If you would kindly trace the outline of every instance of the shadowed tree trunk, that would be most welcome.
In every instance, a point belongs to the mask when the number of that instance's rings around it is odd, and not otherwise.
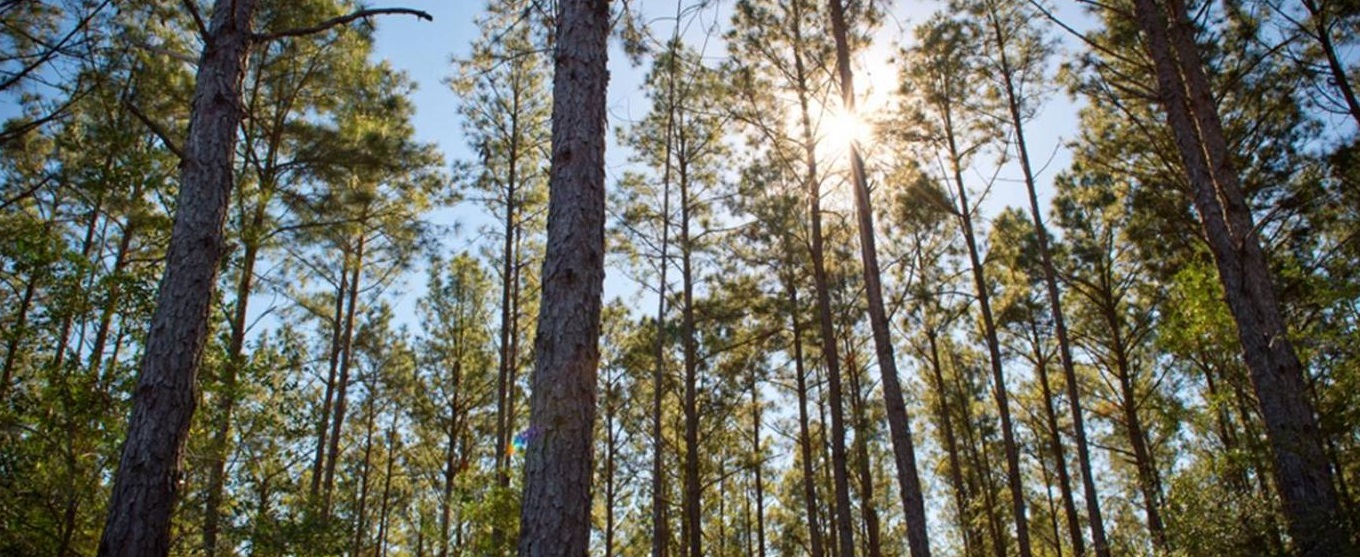
[[[584,557],[588,553],[591,521],[590,504],[597,372],[604,263],[604,157],[606,121],[607,47],[610,18],[609,0],[563,0],[559,3],[552,114],[552,145],[546,251],[542,274],[542,298],[534,351],[536,358],[532,379],[531,408],[519,545],[520,557]]]
[[[152,322],[147,335],[129,426],[113,487],[105,528],[98,548],[101,556],[166,555],[170,547],[170,519],[180,484],[183,449],[196,403],[196,383],[208,330],[209,312],[224,244],[225,215],[234,179],[233,166],[236,135],[241,119],[241,89],[250,42],[255,0],[215,3],[198,70],[188,132],[184,147],[176,214]]]
[[[1257,398],[1273,458],[1273,475],[1295,551],[1304,556],[1347,555],[1356,551],[1338,509],[1337,498],[1313,410],[1306,394],[1303,368],[1291,343],[1251,211],[1243,191],[1183,3],[1168,1],[1169,15],[1153,0],[1135,0],[1135,11],[1155,72],[1167,120],[1193,190],[1193,201],[1219,273],[1227,304],[1233,316]]]

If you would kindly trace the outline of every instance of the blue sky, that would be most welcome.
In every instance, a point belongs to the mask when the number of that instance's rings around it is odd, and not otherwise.
[[[479,32],[474,22],[485,7],[485,0],[397,0],[393,3],[371,3],[371,7],[399,6],[427,11],[434,17],[433,23],[408,16],[387,16],[378,19],[375,58],[384,59],[405,72],[419,85],[412,97],[417,109],[414,123],[419,140],[436,143],[449,162],[468,156],[457,111],[459,99],[442,81],[452,72],[451,57],[464,55]],[[897,68],[889,59],[903,41],[909,40],[911,30],[939,7],[940,3],[924,0],[901,0],[890,4],[890,16],[885,19],[874,47],[857,58],[857,87],[862,91],[873,87],[881,97],[896,84]],[[1039,181],[1046,184],[1068,161],[1060,143],[1074,137],[1074,106],[1064,94],[1053,95],[1043,117],[1031,129],[1031,148],[1037,167],[1056,155]],[[610,58],[609,126],[611,130],[641,116],[647,111],[647,102],[638,89],[646,67],[633,67],[615,47]],[[470,249],[476,240],[476,228],[487,221],[476,206],[466,205],[435,213],[434,220],[442,224],[461,223],[462,232],[444,241],[446,253]],[[705,41],[704,53],[715,61],[726,53],[719,39],[704,39],[703,28],[716,25],[721,31],[727,19],[726,2],[718,2],[686,30],[692,44]],[[629,4],[649,19],[656,36],[670,36],[675,0],[634,0]],[[985,213],[994,214],[1004,207],[1024,204],[1023,186],[1005,168],[985,207]],[[612,136],[608,156],[610,183],[626,164],[627,153],[615,144]],[[634,288],[620,279],[622,273],[610,270],[606,289],[609,296],[626,296]],[[1046,206],[1048,195],[1043,191],[1040,199]],[[413,283],[414,290],[405,289],[415,295],[421,288]]]

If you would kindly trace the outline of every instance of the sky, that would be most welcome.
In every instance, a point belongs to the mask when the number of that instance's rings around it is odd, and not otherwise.
[[[451,59],[466,54],[479,32],[474,21],[485,7],[485,0],[398,0],[391,4],[371,3],[370,7],[398,6],[426,11],[434,17],[432,23],[409,16],[387,16],[377,19],[375,58],[407,72],[418,88],[412,96],[416,109],[414,124],[418,139],[436,144],[449,163],[469,157],[457,109],[459,97],[442,81],[452,73]],[[910,37],[912,28],[922,22],[941,5],[929,0],[899,0],[887,3],[889,10],[872,48],[856,56],[856,85],[869,98],[860,105],[884,105],[895,86],[897,71],[892,55]],[[1065,167],[1068,159],[1060,144],[1075,136],[1075,109],[1072,101],[1060,92],[1051,99],[1044,113],[1031,128],[1031,151],[1036,167],[1047,169],[1041,177],[1041,203],[1046,207],[1053,174]],[[609,100],[609,130],[642,117],[649,105],[639,90],[646,67],[636,67],[623,57],[616,42],[611,44]],[[476,206],[465,205],[437,212],[432,218],[439,224],[460,223],[460,231],[443,242],[446,253],[475,249],[477,228],[489,221]],[[706,38],[705,28],[725,28],[731,0],[722,0],[702,12],[684,31],[689,41],[715,62],[726,53],[720,39]],[[1002,207],[1026,204],[1023,187],[1016,170],[1005,168],[984,207],[984,214],[996,214]],[[671,35],[675,0],[631,0],[630,5],[644,15],[658,37]],[[636,287],[622,278],[622,273],[612,269],[607,273],[606,298],[635,299]],[[608,178],[610,185],[626,165],[627,152],[618,146],[611,134],[607,155]],[[413,298],[422,289],[413,283],[404,297]]]

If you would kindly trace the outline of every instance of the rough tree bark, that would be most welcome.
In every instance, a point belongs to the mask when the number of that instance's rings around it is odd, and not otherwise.
[[[1233,316],[1257,398],[1273,458],[1273,475],[1295,551],[1304,556],[1349,555],[1356,551],[1339,511],[1331,470],[1324,454],[1314,411],[1307,397],[1303,368],[1292,345],[1274,288],[1266,256],[1256,232],[1254,219],[1241,186],[1212,93],[1183,3],[1168,1],[1169,14],[1154,0],[1135,0],[1135,14],[1153,64],[1168,124],[1184,163],[1194,203],[1219,274],[1227,304]]]
[[[224,244],[225,215],[233,183],[236,133],[241,120],[240,99],[256,0],[215,3],[197,75],[188,135],[184,145],[176,213],[155,312],[147,336],[127,434],[115,479],[106,524],[97,552],[102,556],[166,555],[170,548],[170,519],[180,485],[183,448],[197,400],[196,382],[207,335],[210,308]]]
[[[519,544],[520,557],[587,556],[591,523],[590,502],[597,373],[604,262],[604,157],[606,124],[607,44],[610,20],[609,0],[562,0],[559,4],[552,115],[552,165],[550,174],[546,253],[543,266],[541,307],[535,344],[536,361],[532,377],[531,410]]]

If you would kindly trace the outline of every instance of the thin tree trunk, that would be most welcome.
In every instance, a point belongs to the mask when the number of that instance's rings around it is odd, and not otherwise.
[[[1026,515],[1018,448],[1009,407],[1009,396],[1002,364],[1000,348],[990,302],[990,296],[982,263],[977,246],[972,220],[972,213],[962,175],[961,160],[953,132],[952,117],[947,106],[944,115],[949,153],[958,199],[958,218],[964,237],[982,321],[993,379],[993,389],[1000,419],[1007,464],[1007,479],[1009,485],[1018,545],[1021,557],[1031,557],[1033,553],[1030,539],[1028,519]]]
[[[1154,0],[1135,0],[1136,18],[1146,37],[1171,131],[1181,154],[1194,193],[1193,198],[1233,316],[1262,415],[1273,456],[1272,471],[1295,550],[1302,555],[1346,555],[1355,551],[1338,509],[1335,489],[1322,446],[1314,413],[1306,394],[1303,368],[1292,346],[1274,289],[1267,260],[1235,168],[1204,68],[1182,2],[1171,1],[1171,22]]]
[[[764,518],[765,510],[763,475],[764,462],[761,441],[761,421],[762,409],[758,389],[757,374],[753,368],[750,379],[750,388],[752,399],[752,437],[754,484],[756,503],[756,513],[755,520],[756,524],[757,550],[755,554],[761,557],[766,557],[765,528]]]
[[[864,165],[857,143],[852,141],[849,147],[850,168],[857,216],[867,304],[879,370],[882,379],[886,410],[907,531],[908,544],[912,557],[929,557],[930,553],[923,495],[910,425],[910,418],[903,397],[883,298],[870,197]],[[849,114],[856,114],[855,93],[849,55],[848,33],[842,0],[828,0],[836,49],[836,63],[844,110]]]
[[[694,249],[690,229],[693,200],[690,196],[688,170],[689,159],[684,131],[681,127],[675,131],[677,143],[677,163],[675,168],[679,197],[680,209],[678,242],[681,260],[683,365],[684,371],[684,391],[683,398],[685,455],[683,467],[683,509],[682,536],[688,557],[703,557],[702,544],[703,540],[702,527],[701,490],[699,471],[699,426],[697,380],[698,363],[696,322],[693,297],[694,281],[692,263]],[[670,102],[676,123],[683,126],[685,105],[674,97]],[[678,50],[671,56],[679,56]]]
[[[1360,104],[1350,82],[1350,78],[1341,60],[1331,36],[1331,23],[1327,18],[1317,0],[1300,0],[1312,18],[1314,25],[1312,31],[1327,61],[1328,69],[1331,75],[1331,84],[1335,86],[1341,95],[1349,114],[1360,125]]]
[[[860,486],[860,502],[861,512],[864,523],[864,556],[869,557],[882,557],[882,548],[880,523],[877,509],[874,502],[874,485],[867,440],[871,426],[866,414],[860,368],[855,359],[855,353],[852,347],[847,346],[846,359],[846,366],[850,389],[850,405],[856,433],[853,444],[858,478]]]
[[[99,556],[166,555],[170,548],[170,520],[180,483],[183,448],[196,403],[195,389],[208,329],[209,312],[224,244],[223,235],[226,210],[232,188],[236,133],[241,119],[240,94],[250,42],[255,0],[215,3],[205,48],[201,57],[182,164],[176,215],[156,307],[146,341],[136,394],[99,548]]]
[[[31,310],[33,299],[36,293],[38,281],[36,273],[28,279],[17,313],[16,320],[8,330],[9,338],[6,344],[6,354],[3,366],[3,371],[0,375],[0,402],[8,399],[9,391],[18,357],[19,346],[26,331],[28,314]]]
[[[109,346],[110,337],[113,333],[113,323],[122,299],[121,281],[114,281],[111,285],[100,319],[88,361],[89,375],[96,382],[99,392],[106,392],[113,380],[112,370],[104,367],[105,356]],[[110,275],[114,277],[121,275],[126,268],[131,250],[131,244],[136,228],[129,219],[119,241]],[[134,195],[140,195],[141,188],[134,188]],[[29,302],[25,298],[24,305]],[[110,364],[109,368],[116,367]],[[1,394],[0,401],[4,398]]]
[[[606,125],[607,42],[610,20],[609,0],[562,0],[558,5],[552,123],[552,166],[550,179],[546,253],[542,273],[542,299],[535,345],[536,362],[532,378],[531,412],[519,544],[519,557],[581,557],[588,553],[590,534],[590,487],[593,470],[593,435],[604,263],[604,140]]]
[[[998,514],[999,506],[997,499],[998,488],[992,475],[993,468],[987,445],[987,439],[984,432],[978,431],[971,415],[970,405],[966,402],[962,405],[966,417],[961,421],[967,448],[973,464],[971,469],[978,478],[987,510],[986,515],[993,550],[998,557],[1007,557],[1007,544]],[[960,393],[971,393],[972,380],[964,376],[964,371],[953,352],[950,352],[951,364],[955,372],[955,381]]]
[[[811,554],[811,557],[824,557],[822,534],[818,518],[819,505],[816,490],[816,476],[813,465],[814,456],[809,422],[807,372],[805,366],[802,344],[802,327],[798,316],[800,307],[796,282],[792,277],[785,277],[784,282],[789,298],[790,316],[799,413],[799,444],[803,477],[803,491]],[[792,251],[785,261],[792,270]]]
[[[367,527],[367,504],[371,478],[374,423],[377,414],[373,393],[370,389],[369,395],[365,401],[364,408],[366,416],[365,423],[365,435],[363,455],[360,468],[360,489],[356,505],[352,555],[362,555]]]
[[[663,417],[663,397],[665,390],[665,357],[667,280],[670,219],[670,189],[672,180],[674,127],[676,115],[676,91],[678,52],[673,52],[668,65],[669,78],[667,82],[667,112],[664,143],[664,164],[662,180],[662,231],[659,262],[658,301],[656,324],[655,364],[653,376],[652,439],[652,514],[653,522],[652,557],[667,557],[669,544],[669,521],[666,510],[665,494]],[[677,0],[676,9],[676,26],[673,32],[671,49],[678,46],[679,23],[682,8],[681,3]]]
[[[335,473],[340,451],[340,436],[344,423],[347,407],[347,393],[353,359],[353,342],[361,274],[364,264],[366,237],[361,231],[358,237],[357,245],[353,253],[354,264],[350,271],[349,288],[344,330],[341,338],[338,381],[327,454],[323,486],[322,515],[329,518],[331,512]]]
[[[341,266],[335,294],[334,309],[331,321],[332,326],[328,364],[328,369],[322,408],[317,430],[317,441],[312,469],[310,494],[313,499],[317,498],[320,494],[325,468],[325,459],[330,422],[333,410],[341,350],[345,309],[345,303],[348,297],[348,259]]]
[[[972,495],[968,490],[962,475],[958,444],[953,425],[953,416],[949,399],[949,393],[943,375],[936,330],[928,325],[925,333],[928,341],[929,363],[937,394],[938,406],[938,416],[942,434],[945,440],[945,447],[948,460],[950,482],[953,488],[958,524],[961,530],[964,544],[964,555],[973,556],[974,552],[973,548],[978,547],[977,535],[968,518],[968,501]]]
[[[1029,210],[1035,230],[1054,334],[1057,340],[1077,448],[1078,464],[1081,472],[1086,504],[1095,550],[1098,557],[1111,557],[1090,459],[1089,445],[1084,424],[1079,385],[1077,381],[1069,336],[1062,308],[1056,273],[1048,240],[1048,234],[1037,197],[1037,189],[1026,140],[1020,101],[1014,82],[1015,72],[1010,63],[995,4],[989,4],[989,20],[1000,55],[1001,71],[1008,110],[1029,202]],[[1075,554],[1079,557],[1086,552],[1073,502],[1063,447],[1055,431],[1054,449],[1065,511]]]
[[[821,258],[821,244],[818,167],[816,157],[816,145],[810,116],[808,74],[803,57],[802,19],[801,2],[791,2],[790,17],[794,42],[795,82],[799,106],[799,121],[805,168],[805,187],[808,191],[809,211],[813,229],[812,248],[819,320],[822,333],[826,333],[827,312],[823,313],[822,294],[826,289],[825,268]],[[792,306],[791,311],[800,401],[800,433],[804,442],[803,459],[804,483],[812,557],[824,557],[825,551],[819,517],[820,508],[817,503],[816,480],[813,469],[812,444],[807,415],[807,376],[802,350],[797,289],[793,278],[789,278],[787,285]],[[836,357],[832,349],[832,361]],[[822,346],[825,352],[826,342]]]
[[[612,401],[606,403],[604,424],[606,440],[605,446],[604,503],[605,520],[603,545],[605,557],[613,557],[614,553],[616,488],[616,435],[615,430],[616,406]]]
[[[379,517],[379,527],[377,541],[377,557],[386,557],[391,488],[391,482],[397,447],[399,440],[396,429],[396,420],[393,419],[387,433],[387,460],[385,470]]]
[[[440,520],[439,557],[448,557],[454,485],[459,469],[456,457],[457,451],[458,435],[460,431],[459,414],[462,403],[462,370],[461,337],[460,347],[451,371],[451,388],[453,395],[449,403],[450,415],[445,433],[446,437],[444,480],[440,502]]]
[[[1034,346],[1035,369],[1041,388],[1045,424],[1050,433],[1048,441],[1054,459],[1060,494],[1068,529],[1068,536],[1073,545],[1073,552],[1080,557],[1085,551],[1084,540],[1081,534],[1081,525],[1073,496],[1070,477],[1067,470],[1067,460],[1056,410],[1053,401],[1053,395],[1048,370],[1048,359],[1042,354],[1043,342],[1042,333],[1035,326],[1030,332],[1031,337],[1030,341]]]
[[[225,489],[227,456],[229,452],[232,413],[236,403],[238,374],[245,365],[244,346],[249,297],[253,289],[254,270],[260,247],[257,235],[264,222],[264,205],[256,206],[249,229],[243,233],[245,246],[242,263],[235,294],[236,305],[232,317],[227,360],[222,366],[217,396],[217,420],[209,447],[208,481],[202,529],[204,554],[210,557],[217,555],[222,501]]]
[[[829,394],[831,439],[830,444],[834,498],[835,534],[839,549],[835,557],[854,557],[853,520],[851,514],[846,457],[846,442],[839,356],[837,350],[829,292],[829,282],[824,255],[825,250],[822,226],[820,180],[815,171],[815,140],[813,136],[805,87],[800,89],[801,123],[808,170],[807,183],[808,208],[811,225],[811,252],[823,358],[827,372]],[[805,83],[801,57],[796,57],[800,83]],[[801,45],[801,37],[795,29],[796,42]],[[795,9],[795,18],[800,18]]]
[[[518,257],[515,253],[516,177],[518,150],[518,144],[516,132],[518,124],[518,90],[512,101],[515,105],[511,110],[511,140],[509,144],[509,162],[503,231],[501,311],[499,333],[500,347],[498,372],[497,377],[495,466],[497,486],[508,487],[508,448],[510,441],[510,422],[508,414],[508,397],[511,360],[512,302],[513,286]],[[505,534],[497,527],[492,534],[499,541]]]

